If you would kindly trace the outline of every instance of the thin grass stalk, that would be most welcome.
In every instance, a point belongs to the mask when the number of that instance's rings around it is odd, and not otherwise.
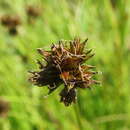
[[[78,124],[79,130],[83,130],[83,128],[81,118],[79,106],[79,102],[77,100],[77,102],[74,106],[75,116],[76,114],[76,119]]]
[[[115,46],[117,50],[117,71],[118,73],[116,74],[120,74],[119,78],[118,82],[119,81],[118,87],[119,85],[121,89],[122,85],[123,87],[123,75],[124,77],[123,72],[123,61],[124,63],[123,59],[124,60],[123,58],[125,50],[125,32],[127,24],[127,17],[125,9],[126,7],[125,2],[123,0],[119,0],[117,4],[118,4],[118,7],[119,15],[117,20],[119,21],[117,22],[118,24],[117,36],[119,40],[119,44],[118,42],[117,46]]]

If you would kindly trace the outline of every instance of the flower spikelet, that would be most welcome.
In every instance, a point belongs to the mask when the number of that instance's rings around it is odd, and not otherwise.
[[[1,17],[1,24],[6,27],[8,28],[9,34],[14,35],[16,35],[18,32],[17,28],[21,23],[20,18],[18,16],[10,15],[5,15]]]
[[[100,82],[93,79],[92,80],[93,75],[97,74],[97,72],[90,70],[95,67],[94,66],[88,65],[85,64],[87,60],[94,56],[94,54],[91,54],[92,50],[93,49],[89,49],[85,50],[85,46],[87,42],[88,39],[84,40],[86,41],[81,42],[79,38],[75,38],[74,40],[70,41],[60,41],[56,44],[52,44],[51,49],[50,51],[46,51],[40,48],[36,50],[38,51],[38,52],[43,58],[46,62],[46,64],[43,63],[45,62],[38,61],[39,67],[40,70],[31,72],[30,71],[31,75],[29,78],[29,82],[30,80],[34,85],[41,86],[45,86],[47,85],[49,90],[49,94],[52,92],[62,84],[64,85],[64,87],[60,94],[61,99],[59,100],[65,104],[65,106],[69,106],[72,103],[76,103],[77,93],[77,88],[83,88],[81,89],[90,88],[92,84],[97,84]]]
[[[9,105],[10,106],[8,101],[5,100],[0,97],[0,117],[7,117],[10,107],[9,109]]]
[[[27,16],[28,20],[28,21],[30,24],[34,24],[36,18],[40,17],[41,16],[41,12],[42,10],[39,6],[35,6],[29,5],[31,6],[27,6],[26,11]]]

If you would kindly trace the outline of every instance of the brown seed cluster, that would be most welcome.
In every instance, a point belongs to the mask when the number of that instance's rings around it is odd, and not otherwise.
[[[40,14],[40,8],[32,6],[28,6],[26,10],[28,15],[34,17],[38,17]]]
[[[59,100],[65,104],[65,106],[69,106],[72,102],[75,103],[76,101],[77,96],[76,95],[77,88],[81,88],[83,89],[87,88],[91,88],[91,85],[99,83],[100,82],[92,79],[93,75],[97,73],[98,72],[91,71],[92,68],[94,68],[94,66],[84,64],[87,60],[91,58],[95,54],[91,54],[91,49],[85,51],[85,45],[87,41],[88,40],[81,42],[79,38],[75,38],[74,40],[70,41],[59,41],[59,43],[57,44],[53,44],[50,51],[45,51],[42,49],[37,49],[40,54],[41,54],[46,63],[44,66],[43,62],[39,61],[38,62],[40,70],[31,72],[30,71],[31,75],[29,79],[34,85],[42,86],[46,86],[47,85],[49,90],[49,94],[52,92],[62,84],[64,84],[64,87],[60,94],[61,99]]]
[[[9,102],[6,101],[0,98],[0,117],[6,117],[8,113],[9,109]]]
[[[7,28],[9,32],[10,33],[8,34],[15,35],[18,33],[17,28],[21,23],[20,20],[21,19],[17,16],[15,16],[5,15],[1,17],[1,24],[6,27],[7,27]]]
[[[38,7],[33,6],[29,6],[26,8],[26,12],[28,17],[28,22],[32,24],[33,22],[34,24],[34,19],[38,18],[41,14],[41,9]]]
[[[14,35],[13,36],[18,34],[18,30],[19,24],[20,26],[23,22],[19,16],[17,15],[10,14],[6,14],[0,17],[0,21],[1,25],[5,27],[5,29],[6,27],[10,35]],[[27,22],[30,24],[34,24],[36,19],[37,18],[42,15],[41,14],[42,8],[41,10],[40,6],[28,5],[30,6],[25,7],[25,12],[27,16]]]

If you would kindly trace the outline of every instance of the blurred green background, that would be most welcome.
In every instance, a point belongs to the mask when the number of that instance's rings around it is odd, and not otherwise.
[[[56,42],[61,39],[71,40],[76,36],[80,37],[83,40],[88,38],[88,47],[93,49],[96,54],[92,59],[88,61],[88,64],[95,65],[97,70],[101,71],[103,73],[96,76],[103,84],[97,86],[93,86],[91,90],[87,89],[78,91],[78,97],[80,117],[78,118],[82,121],[83,130],[130,130],[130,78],[130,57],[130,0],[27,0],[0,0],[0,17],[6,14],[13,15],[18,15],[23,23],[18,28],[19,34],[15,36],[10,36],[6,28],[0,25],[0,97],[10,103],[10,109],[7,117],[0,117],[0,130],[77,130],[79,129],[77,120],[74,109],[74,104],[67,108],[63,104],[59,102],[59,90],[57,90],[52,94],[46,98],[44,98],[48,91],[46,87],[38,87],[31,85],[28,81],[28,70],[39,69],[35,62],[35,60],[40,58],[35,49],[41,47],[48,50],[52,42]],[[35,19],[33,24],[28,23],[25,7],[29,5],[36,6],[40,6],[41,10],[41,13],[39,17]]]

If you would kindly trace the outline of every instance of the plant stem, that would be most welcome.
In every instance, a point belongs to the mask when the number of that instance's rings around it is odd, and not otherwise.
[[[78,100],[77,102],[74,106],[74,109],[77,121],[79,129],[79,130],[83,130],[83,128],[80,115],[79,109],[79,105]]]

